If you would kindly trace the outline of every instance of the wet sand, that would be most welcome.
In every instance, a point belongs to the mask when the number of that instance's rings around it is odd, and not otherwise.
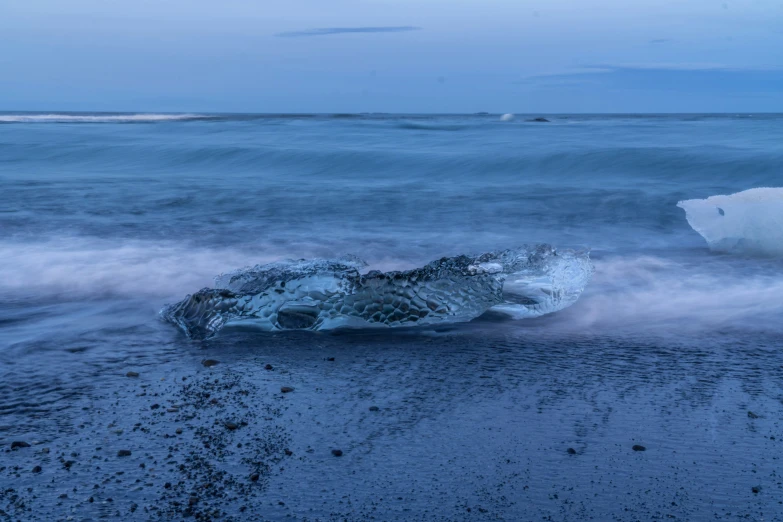
[[[69,401],[31,407],[25,416],[20,405],[4,418],[0,472],[0,520],[84,520],[121,518],[125,520],[403,520],[783,520],[783,359],[774,336],[743,343],[740,333],[719,333],[679,342],[587,335],[547,336],[544,323],[506,329],[486,319],[443,331],[271,335],[234,328],[209,343],[191,343],[180,339],[154,357],[143,347],[117,358],[108,373],[70,384]],[[14,440],[31,446],[10,449]]]

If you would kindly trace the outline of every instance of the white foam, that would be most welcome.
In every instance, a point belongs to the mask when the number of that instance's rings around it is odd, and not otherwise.
[[[677,206],[686,211],[686,218],[693,229],[705,238],[711,250],[719,252],[741,253],[745,254],[783,256],[783,188],[756,188],[730,195],[716,195],[703,200],[699,199],[680,201]]]
[[[115,296],[132,297],[179,297],[183,294],[205,286],[211,286],[215,275],[225,271],[226,267],[241,266],[278,259],[279,255],[266,255],[233,249],[213,249],[193,247],[183,242],[131,241],[117,241],[75,237],[36,242],[0,241],[0,292],[6,294],[60,295],[74,298]]]
[[[595,275],[577,305],[551,317],[559,329],[583,331],[587,329],[599,332],[628,331],[672,335],[685,331],[715,332],[725,328],[741,328],[782,329],[779,319],[783,314],[783,275],[780,263],[775,261],[752,264],[737,258],[716,258],[685,263],[653,256],[631,256],[594,260]]]
[[[154,113],[146,114],[96,114],[90,115],[72,114],[53,113],[49,114],[0,114],[0,123],[111,123],[134,122],[149,122],[176,121],[209,118],[209,116],[197,114],[158,114]]]
[[[510,121],[514,119],[514,115],[510,113],[506,113],[501,116],[500,120],[506,122]]]

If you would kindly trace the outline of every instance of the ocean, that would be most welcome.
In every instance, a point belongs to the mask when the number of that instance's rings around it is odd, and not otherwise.
[[[0,113],[0,520],[178,519],[269,520],[783,520],[783,263],[780,259],[715,253],[689,225],[678,201],[783,185],[783,114],[585,115],[517,116],[356,114],[310,115]],[[378,271],[412,269],[438,258],[538,243],[589,252],[596,271],[580,299],[566,310],[517,322],[490,312],[470,322],[418,328],[271,333],[231,324],[212,339],[197,342],[158,318],[159,309],[212,284],[215,276],[242,267],[285,259],[358,256]]]

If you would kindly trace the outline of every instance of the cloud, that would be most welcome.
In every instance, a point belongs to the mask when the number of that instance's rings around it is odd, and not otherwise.
[[[318,36],[338,34],[361,33],[376,33],[405,32],[419,30],[419,27],[409,26],[380,26],[378,27],[348,27],[318,28],[299,31],[295,31],[279,33],[274,36],[281,37],[301,37]]]

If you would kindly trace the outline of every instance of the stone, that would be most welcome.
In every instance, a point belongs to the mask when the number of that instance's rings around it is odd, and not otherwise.
[[[748,411],[747,414],[748,418],[752,419],[756,419],[760,416],[751,411]]]
[[[331,450],[332,455],[336,457],[340,457],[344,454],[343,453],[340,449],[335,449]]]
[[[266,364],[265,367],[265,369],[270,371],[273,370],[273,366],[270,364]]]
[[[251,481],[256,482],[259,480],[259,476],[260,477],[258,473],[253,473],[252,475],[251,473],[250,479]]]
[[[293,389],[295,388],[288,386],[284,386],[282,387],[281,388],[281,392],[284,393],[289,393],[295,390]]]
[[[136,372],[132,371],[130,371],[126,373],[126,377],[129,377],[134,378],[139,377],[140,374]]]
[[[576,454],[576,450],[573,448],[568,447],[567,452],[570,455],[574,455]]]
[[[36,465],[32,470],[33,473],[41,473],[42,471],[42,469],[40,465]]]
[[[24,448],[30,447],[30,444],[26,442],[22,441],[13,441],[11,444],[11,449]]]
[[[131,456],[132,452],[129,450],[119,450],[117,454],[118,457],[124,457]]]
[[[216,365],[219,364],[219,361],[211,359],[207,359],[203,361],[202,360],[202,365],[206,367],[211,367]]]
[[[646,447],[641,445],[633,445],[632,448],[633,451],[646,451]]]
[[[377,406],[370,406],[369,409],[369,411],[375,412],[379,411],[379,407]]]

